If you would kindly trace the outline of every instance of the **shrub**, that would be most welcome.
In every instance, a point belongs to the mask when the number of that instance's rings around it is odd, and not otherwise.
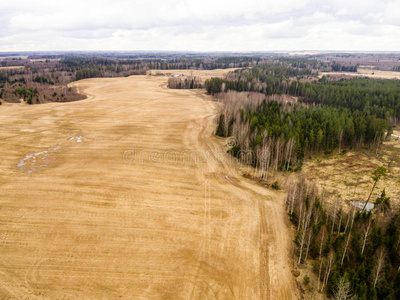
[[[279,184],[277,180],[273,182],[271,186],[273,189],[279,190],[280,186],[279,188]]]

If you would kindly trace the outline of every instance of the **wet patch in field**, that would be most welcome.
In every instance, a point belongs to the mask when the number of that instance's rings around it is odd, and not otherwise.
[[[77,143],[81,143],[87,139],[81,136],[75,136],[77,137],[72,137],[68,140],[72,141],[76,141]]]
[[[26,172],[29,175],[40,170],[45,167],[47,167],[52,163],[53,163],[55,159],[54,157],[54,153],[59,150],[61,149],[52,147],[40,152],[32,153],[28,153],[25,157],[21,159],[17,165],[18,170],[22,172]]]

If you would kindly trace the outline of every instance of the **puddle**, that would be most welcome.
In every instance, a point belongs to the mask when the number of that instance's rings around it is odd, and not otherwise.
[[[76,140],[77,143],[81,143],[87,139],[81,136],[76,136],[78,137],[72,137],[68,140],[72,141]]]
[[[361,201],[351,201],[350,204],[357,208],[360,208],[358,209],[362,210],[365,204],[365,202]],[[371,211],[374,207],[375,206],[374,203],[367,202],[369,203],[366,206],[365,210],[367,211]]]
[[[26,154],[26,156],[19,161],[17,165],[18,170],[22,172],[26,172],[29,175],[33,173],[38,171],[43,168],[46,167],[56,159],[53,156],[54,152],[62,148],[56,148],[52,147],[40,152]]]

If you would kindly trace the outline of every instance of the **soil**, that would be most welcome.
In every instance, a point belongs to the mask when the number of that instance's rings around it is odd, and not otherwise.
[[[235,162],[230,160],[222,140],[213,136],[216,103],[200,91],[170,90],[166,88],[168,76],[135,76],[126,78],[87,79],[71,84],[89,97],[85,100],[67,103],[47,103],[40,105],[26,105],[6,103],[0,107],[2,126],[0,133],[0,184],[2,192],[0,196],[0,298],[5,299],[240,299],[299,299],[300,295],[293,274],[292,237],[284,206],[284,193],[267,189],[241,176]],[[208,72],[196,71],[194,75],[208,77]],[[213,71],[221,76],[226,70]]]

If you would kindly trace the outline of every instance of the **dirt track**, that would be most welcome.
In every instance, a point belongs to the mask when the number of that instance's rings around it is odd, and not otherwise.
[[[298,299],[298,293],[291,271],[289,252],[291,240],[283,205],[283,194],[269,191],[241,177],[225,152],[222,142],[212,136],[215,103],[191,91],[165,89],[166,77],[137,76],[128,78],[83,80],[75,84],[90,96],[87,100],[71,103],[54,103],[39,105],[6,104],[0,107],[1,130],[0,135],[0,187],[0,299],[78,299],[103,298],[146,299]]]

